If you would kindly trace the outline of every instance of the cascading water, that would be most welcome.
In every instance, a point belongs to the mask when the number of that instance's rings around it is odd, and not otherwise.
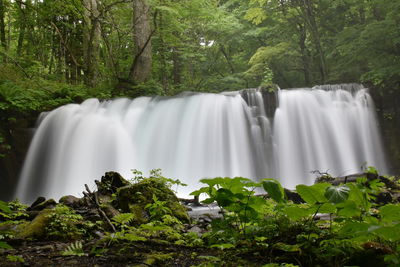
[[[132,177],[131,169],[137,169],[147,173],[150,169],[160,168],[165,176],[179,179],[190,186],[179,189],[179,195],[186,196],[199,186],[198,180],[205,177],[230,176],[242,176],[256,179],[274,177],[280,179],[284,186],[292,187],[300,183],[311,184],[315,178],[309,172],[315,170],[328,171],[335,176],[357,172],[365,161],[385,172],[386,168],[372,101],[366,90],[362,88],[351,90],[347,87],[285,90],[280,90],[278,94],[279,105],[273,118],[267,118],[262,93],[255,89],[221,94],[185,93],[175,97],[141,97],[133,100],[123,99],[100,102],[93,98],[79,104],[72,104],[61,107],[49,113],[42,119],[31,144],[15,195],[26,203],[38,196],[57,197],[67,194],[80,194],[85,183],[92,184],[106,172],[112,170],[120,172],[126,178]]]

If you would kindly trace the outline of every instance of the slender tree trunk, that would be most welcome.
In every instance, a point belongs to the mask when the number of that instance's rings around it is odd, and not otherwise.
[[[153,33],[151,30],[150,21],[149,23],[150,8],[146,0],[133,0],[134,24],[134,42],[135,46],[134,55],[134,60],[130,72],[129,77],[132,82],[137,83],[144,82],[148,80],[151,75],[152,59],[152,50],[151,37]]]
[[[163,32],[164,28],[163,21],[163,17],[161,14],[159,17],[158,29],[159,33],[160,44],[160,48],[159,52],[160,54],[161,72],[161,76],[162,86],[165,94],[168,94],[168,75],[166,59],[167,49],[168,49],[164,41],[164,36]]]
[[[182,68],[182,64],[180,56],[180,53],[178,49],[179,48],[173,47],[173,52],[172,56],[173,64],[173,81],[174,85],[179,85],[181,82],[182,78],[181,74]]]
[[[309,0],[302,0],[302,4],[300,4],[301,9],[306,22],[308,24],[313,41],[318,54],[319,60],[321,80],[321,83],[325,83],[327,76],[327,70],[325,56],[322,46],[320,38],[320,34],[319,32],[317,23],[316,23],[314,11],[312,6],[312,2]]]
[[[100,23],[99,19],[100,13],[98,9],[98,5],[97,0],[84,0],[85,11],[84,22],[85,20],[84,31],[84,39],[83,44],[84,50],[83,54],[84,60],[84,71],[85,75],[84,80],[86,85],[93,87],[98,83],[98,73],[100,44],[101,30]]]
[[[1,45],[6,51],[7,47],[6,36],[5,17],[5,9],[4,0],[0,0],[0,39]]]
[[[26,23],[25,19],[26,15],[22,7],[22,3],[20,2],[16,2],[17,5],[19,10],[19,18],[18,18],[20,26],[19,27],[19,32],[17,44],[17,55],[20,56],[22,55],[23,43],[25,36]]]
[[[305,26],[300,23],[298,23],[299,35],[299,43],[303,68],[303,70],[304,80],[306,85],[310,85],[310,61],[306,45],[306,34],[307,34]]]

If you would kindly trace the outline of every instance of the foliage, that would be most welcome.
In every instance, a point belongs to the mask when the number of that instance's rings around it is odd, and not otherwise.
[[[375,195],[385,188],[379,180],[368,180],[362,177],[355,183],[344,184],[333,186],[327,183],[320,183],[310,186],[298,185],[295,190],[306,203],[302,204],[295,204],[287,200],[283,190],[278,181],[270,179],[265,179],[257,183],[241,177],[205,179],[200,181],[208,186],[191,193],[197,196],[204,193],[209,197],[202,202],[206,204],[215,201],[224,212],[223,218],[214,220],[212,224],[212,231],[202,236],[211,247],[225,249],[234,248],[238,249],[243,242],[250,242],[255,245],[254,250],[259,249],[267,250],[270,254],[278,250],[297,258],[297,262],[307,265],[315,265],[332,262],[334,266],[340,266],[357,262],[357,258],[368,252],[370,242],[379,248],[387,248],[385,257],[375,254],[375,260],[381,263],[394,264],[399,261],[398,252],[400,237],[398,233],[400,217],[400,204],[388,204],[378,207],[373,203]],[[263,188],[268,194],[270,200],[254,195],[256,187]],[[318,214],[324,214],[328,215],[328,220],[316,220]]]
[[[154,169],[150,170],[150,174],[149,177],[144,177],[142,172],[135,169],[133,169],[132,172],[134,175],[134,177],[130,179],[131,184],[132,183],[138,183],[146,179],[154,179],[160,182],[164,185],[171,189],[172,189],[173,186],[176,186],[175,193],[177,190],[178,186],[187,186],[187,185],[183,183],[178,179],[173,179],[162,176],[161,169]]]
[[[62,204],[58,204],[55,208],[51,210],[47,216],[49,222],[46,228],[46,234],[49,238],[58,239],[76,239],[83,236],[86,232],[85,226],[86,226],[81,215],[77,214],[73,210],[66,206]]]
[[[69,245],[62,253],[63,256],[84,256],[85,254],[83,250],[83,246],[82,242],[78,241],[76,241],[76,242]]]
[[[25,261],[23,257],[19,255],[7,255],[6,259],[11,262],[19,262],[24,263]]]

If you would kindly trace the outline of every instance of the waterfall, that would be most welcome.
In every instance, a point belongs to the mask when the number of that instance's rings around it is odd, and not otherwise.
[[[260,90],[254,89],[218,94],[186,92],[174,97],[140,97],[132,100],[124,98],[100,102],[96,99],[90,99],[80,104],[69,104],[56,109],[42,117],[29,149],[15,196],[27,203],[40,195],[56,198],[66,194],[80,195],[84,184],[94,185],[94,180],[99,178],[107,171],[118,171],[126,178],[134,177],[131,170],[136,169],[146,174],[152,169],[160,168],[164,176],[179,179],[189,186],[178,188],[178,195],[185,196],[199,187],[198,180],[202,178],[224,176],[230,177],[239,176],[251,178],[277,178],[288,188],[300,183],[311,184],[315,177],[310,172],[314,170],[327,171],[333,175],[342,175],[359,172],[362,165],[366,162],[384,172],[386,168],[373,103],[366,89],[354,85],[326,86],[304,89],[278,90],[276,111],[268,114],[264,95]]]

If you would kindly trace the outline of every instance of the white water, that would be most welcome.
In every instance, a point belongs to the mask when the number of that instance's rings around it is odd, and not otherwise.
[[[372,101],[365,88],[354,92],[333,88],[330,90],[311,90],[307,89],[281,90],[278,94],[279,106],[276,110],[274,118],[267,118],[261,93],[255,90],[218,94],[199,94],[187,93],[171,98],[143,97],[135,99],[118,99],[101,103],[95,99],[90,99],[79,105],[72,104],[61,107],[51,112],[42,119],[31,144],[15,196],[28,203],[40,195],[56,198],[66,194],[80,195],[86,182],[94,187],[94,179],[99,179],[107,171],[114,170],[119,172],[126,178],[132,178],[131,169],[138,169],[147,174],[151,169],[160,168],[164,176],[179,179],[190,186],[177,189],[181,197],[199,187],[198,180],[205,177],[238,176],[253,178],[279,178],[284,186],[292,187],[300,183],[311,184],[316,177],[309,172],[314,170],[327,171],[333,175],[343,175],[360,171],[360,167],[366,162],[384,172],[386,168]],[[242,95],[248,99],[248,105]]]

